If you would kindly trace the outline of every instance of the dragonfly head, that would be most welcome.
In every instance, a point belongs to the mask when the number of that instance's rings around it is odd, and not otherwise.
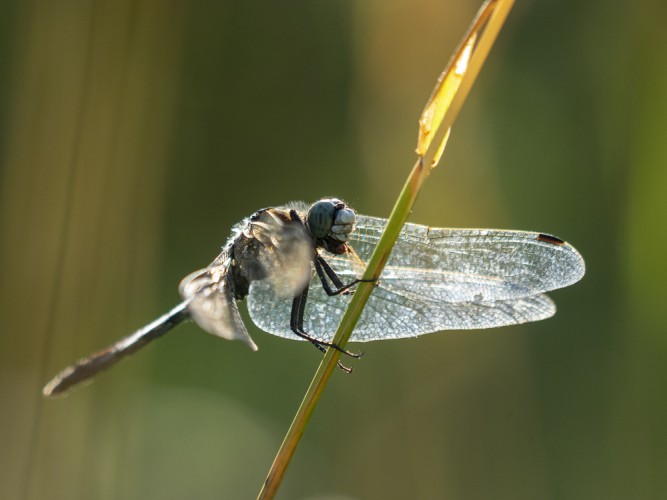
[[[354,231],[356,215],[353,209],[340,200],[333,198],[324,198],[311,205],[306,218],[306,224],[317,245],[321,246],[331,253],[338,254],[345,253],[347,248],[346,243],[350,234]]]

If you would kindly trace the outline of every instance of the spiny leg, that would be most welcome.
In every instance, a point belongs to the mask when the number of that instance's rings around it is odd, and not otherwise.
[[[325,347],[330,347],[340,352],[356,359],[360,358],[363,353],[353,353],[344,349],[333,343],[324,341],[310,336],[303,328],[303,320],[309,287],[305,287],[303,291],[293,299],[290,322],[290,328],[296,335],[310,342],[322,352],[326,352]],[[343,370],[349,373],[351,369],[339,363],[338,364]]]
[[[326,348],[316,341],[317,340],[312,339],[308,339],[312,344],[315,347],[323,353],[326,353]],[[354,370],[353,369],[352,367],[348,367],[344,365],[339,361],[340,362],[337,362],[338,367],[344,371],[346,373],[350,373]]]
[[[325,293],[330,296],[354,293],[348,289],[359,283],[364,282],[372,282],[377,281],[372,279],[368,280],[360,279],[356,279],[345,286],[337,274],[324,258],[319,255],[316,255],[314,261],[315,268]],[[325,272],[327,277],[331,280],[336,289],[332,289],[325,277]]]

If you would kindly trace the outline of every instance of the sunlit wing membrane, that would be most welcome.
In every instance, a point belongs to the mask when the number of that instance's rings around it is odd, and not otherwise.
[[[552,237],[532,232],[483,229],[444,229],[406,223],[398,239],[380,280],[401,274],[400,267],[409,273],[413,270],[440,271],[451,277],[458,275],[477,277],[475,281],[497,280],[503,282],[503,286],[491,287],[488,292],[500,295],[485,295],[482,290],[473,294],[483,293],[482,300],[494,300],[541,293],[567,286],[581,279],[585,271],[583,258],[573,247]],[[380,237],[386,223],[385,219],[358,215],[357,230],[352,234],[350,244],[364,261],[368,260]],[[347,255],[332,258],[334,267],[356,272],[358,265]]]
[[[179,291],[186,304],[192,318],[201,328],[207,332],[229,340],[243,340],[252,350],[257,350],[257,346],[250,337],[240,315],[226,271],[217,268],[218,274],[209,269],[203,269],[192,273],[182,280],[179,286]]]
[[[443,330],[492,328],[546,319],[555,313],[555,305],[550,298],[542,294],[526,297],[486,302],[466,302],[450,303],[421,300],[406,300],[402,294],[379,285],[373,292],[351,336],[351,341],[362,342],[413,337]],[[248,305],[251,318],[259,328],[275,335],[290,339],[299,339],[289,328],[291,301],[277,298],[266,283],[256,281],[251,288]],[[351,297],[342,295],[329,297],[314,283],[310,293],[304,321],[305,330],[326,341],[331,340]]]
[[[570,245],[552,237],[531,232],[468,229],[436,229],[414,224],[406,224],[396,244],[386,267],[351,337],[351,341],[366,341],[410,337],[442,330],[489,328],[540,320],[552,316],[556,310],[553,302],[541,293],[569,285],[580,279],[584,272],[583,258]],[[252,320],[262,329],[285,338],[295,338],[288,328],[291,301],[277,299],[266,284],[257,281],[251,288],[248,305]],[[346,296],[327,297],[315,279],[311,286],[304,322],[304,328],[325,340],[330,340],[350,299]],[[357,228],[349,242],[363,261],[368,259],[384,227],[386,220],[358,215]],[[327,259],[345,283],[359,277],[363,267],[352,253]]]

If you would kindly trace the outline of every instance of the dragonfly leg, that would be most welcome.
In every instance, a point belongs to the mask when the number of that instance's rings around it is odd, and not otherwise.
[[[323,353],[326,353],[326,348],[319,343],[314,339],[307,338],[309,339],[306,340],[309,340],[312,344],[315,347]],[[346,373],[350,374],[353,370],[353,368],[352,367],[348,367],[344,365],[339,361],[338,363],[337,361],[337,366]]]
[[[315,268],[325,293],[330,296],[333,296],[341,294],[351,294],[354,292],[349,289],[359,283],[364,282],[375,282],[376,280],[372,279],[368,280],[360,279],[356,279],[345,286],[337,274],[326,261],[325,259],[318,255],[314,259]],[[327,276],[336,288],[334,289],[330,286],[326,279]]]
[[[290,322],[290,328],[296,335],[310,342],[318,348],[321,352],[326,352],[325,347],[329,347],[358,360],[364,353],[356,353],[346,350],[335,344],[313,337],[303,330],[303,319],[308,292],[308,287],[305,287],[303,291],[293,299]],[[341,365],[344,370],[349,372],[347,368]]]

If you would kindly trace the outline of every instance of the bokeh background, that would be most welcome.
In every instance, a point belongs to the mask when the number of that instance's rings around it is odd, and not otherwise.
[[[42,400],[40,387],[64,365],[133,331],[176,304],[179,279],[214,259],[234,223],[259,208],[297,199],[313,201],[326,194],[342,197],[361,212],[386,217],[414,159],[417,118],[438,76],[481,2],[429,0],[246,2],[127,0],[1,1],[0,9],[0,497],[26,499],[252,498],[256,494],[320,359],[314,348],[250,330],[261,350],[253,354],[242,343],[222,342],[189,323],[64,399]],[[667,38],[663,1],[611,2],[518,1],[457,122],[443,161],[426,184],[410,220],[435,226],[511,228],[551,232],[573,243],[587,259],[587,275],[578,285],[552,294],[560,312],[549,321],[491,331],[436,334],[412,340],[370,344],[351,377],[336,373],[290,467],[278,497],[306,499],[436,498],[467,499],[655,499],[667,497],[667,331],[664,314],[667,301]]]

